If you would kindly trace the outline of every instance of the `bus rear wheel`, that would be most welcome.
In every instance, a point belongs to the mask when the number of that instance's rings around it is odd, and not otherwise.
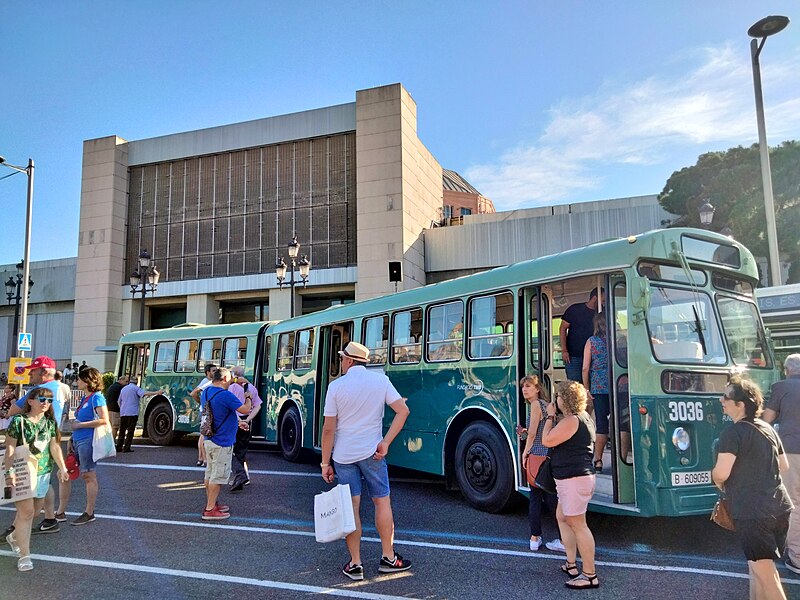
[[[174,431],[174,427],[172,411],[166,402],[161,402],[152,409],[149,414],[147,420],[147,430],[148,436],[154,444],[163,446],[169,445],[178,440],[182,436]]]
[[[300,459],[302,448],[302,423],[299,411],[296,406],[291,406],[286,412],[280,422],[279,435],[279,444],[281,452],[285,460],[292,462],[296,462]]]
[[[514,484],[512,459],[501,434],[495,427],[485,422],[477,422],[466,427],[459,437],[455,451],[455,476],[462,494],[471,505],[480,510],[492,513],[502,512],[512,504],[514,499]]]

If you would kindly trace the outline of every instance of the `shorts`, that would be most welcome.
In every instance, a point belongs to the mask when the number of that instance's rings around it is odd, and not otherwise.
[[[120,412],[109,411],[110,424],[112,428],[119,428],[120,424]]]
[[[219,446],[210,440],[207,439],[203,441],[206,455],[206,469],[204,479],[213,484],[223,485],[227,484],[231,474],[232,446],[223,447]]]
[[[93,441],[92,437],[87,439],[77,441],[73,440],[73,447],[78,455],[80,466],[80,470],[81,474],[95,471],[97,466],[93,458]]]
[[[609,393],[598,393],[593,395],[594,399],[594,408],[596,424],[596,434],[608,435],[609,431],[609,416],[610,410]]]
[[[50,487],[51,475],[51,471],[46,473],[38,474],[36,477],[34,488],[34,498],[41,499],[45,497]]]
[[[734,519],[735,529],[745,556],[748,561],[780,559],[785,551],[786,541],[789,522],[789,513],[776,517],[769,517],[753,519]]]
[[[371,457],[351,464],[341,464],[334,461],[334,468],[340,484],[349,484],[352,497],[362,496],[362,478],[366,483],[367,492],[371,498],[381,498],[389,496],[390,492],[387,463],[385,459],[376,460]]]
[[[572,478],[555,480],[558,502],[565,516],[578,516],[587,512],[588,505],[593,495],[595,484],[595,475],[586,475]]]

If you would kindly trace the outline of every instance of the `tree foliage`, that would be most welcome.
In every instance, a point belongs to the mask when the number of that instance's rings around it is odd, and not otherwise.
[[[672,173],[658,199],[662,207],[669,212],[678,215],[672,226],[700,227],[698,208],[707,200],[716,208],[712,228],[718,231],[726,226],[732,230],[735,238],[746,246],[757,256],[767,256],[766,223],[758,144],[746,148],[739,146],[723,152],[713,152],[700,155],[696,164]],[[788,141],[770,150],[770,155],[779,249],[783,258],[793,262],[787,283],[800,282],[800,142]]]

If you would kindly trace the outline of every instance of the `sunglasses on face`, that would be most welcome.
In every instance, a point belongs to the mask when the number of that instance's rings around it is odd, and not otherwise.
[[[48,403],[52,403],[53,399],[50,397],[43,396],[39,396],[35,399],[38,400],[41,404]]]

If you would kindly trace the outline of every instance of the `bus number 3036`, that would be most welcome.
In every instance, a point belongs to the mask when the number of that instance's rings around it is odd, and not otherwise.
[[[670,421],[702,421],[704,417],[703,407],[701,402],[670,401],[668,405]]]

